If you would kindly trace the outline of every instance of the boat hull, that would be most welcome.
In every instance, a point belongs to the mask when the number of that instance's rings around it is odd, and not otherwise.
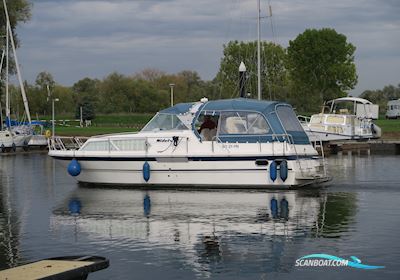
[[[48,145],[48,141],[46,137],[47,136],[41,135],[33,135],[28,144],[31,147],[44,147]]]
[[[15,144],[15,147],[23,147],[27,146],[32,136],[33,135],[13,135],[15,136],[5,137],[0,137],[0,146],[6,148],[12,148]]]
[[[261,188],[285,188],[296,187],[313,184],[318,184],[329,180],[329,177],[319,177],[313,176],[320,167],[320,161],[316,159],[288,160],[288,171],[287,178],[283,181],[278,170],[276,180],[271,179],[269,166],[257,166],[254,159],[235,160],[231,159],[206,159],[188,160],[187,158],[159,159],[125,159],[121,158],[93,159],[77,158],[81,168],[81,173],[75,178],[82,183],[109,185],[146,186],[166,186],[172,187],[201,186],[209,188],[217,187],[248,188],[252,187]],[[146,161],[150,167],[150,174],[149,179],[147,182],[143,173],[143,167]],[[72,158],[57,158],[66,169]],[[302,173],[298,167],[299,164],[303,166]]]

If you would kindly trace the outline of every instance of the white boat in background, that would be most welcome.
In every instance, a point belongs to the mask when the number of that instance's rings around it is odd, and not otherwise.
[[[0,74],[3,67],[3,63],[5,59],[5,90],[6,100],[5,104],[6,126],[3,130],[3,124],[1,124],[2,129],[0,132],[0,147],[2,152],[12,149],[14,152],[19,147],[26,149],[28,148],[28,144],[32,136],[30,129],[24,126],[18,126],[12,127],[11,124],[10,101],[9,92],[9,60],[10,56],[9,51],[9,45],[11,44],[15,66],[17,73],[19,83],[26,116],[29,124],[31,123],[31,120],[28,102],[26,95],[17,57],[15,44],[9,18],[6,2],[7,1],[3,0],[3,5],[5,14],[6,22],[5,50],[2,53],[0,67]]]
[[[5,152],[11,150],[16,151],[17,147],[21,147],[25,149],[27,148],[31,137],[30,135],[17,134],[16,132],[9,130],[4,130],[0,131],[0,146],[1,152]]]
[[[116,134],[92,137],[84,143],[75,138],[59,137],[50,138],[49,155],[64,164],[71,176],[76,176],[78,182],[116,185],[150,185],[219,187],[223,186],[240,187],[280,187],[289,188],[325,182],[330,179],[326,174],[323,160],[310,143],[291,106],[285,103],[274,101],[261,101],[243,98],[209,101],[205,97],[200,102],[179,104],[161,111],[138,133]],[[201,129],[205,122],[204,120],[213,121],[216,126]]]
[[[365,99],[354,97],[345,97],[336,99],[326,102],[326,105],[321,113],[312,115],[309,119],[303,116],[299,116],[303,127],[310,139],[310,141],[324,141],[347,140],[366,140],[381,137],[381,129],[372,121],[378,119],[379,113],[379,106],[371,103],[371,102]],[[325,111],[326,107],[330,110],[326,113]]]

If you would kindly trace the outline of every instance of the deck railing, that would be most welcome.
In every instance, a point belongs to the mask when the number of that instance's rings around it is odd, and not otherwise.
[[[49,137],[48,142],[49,150],[76,150],[83,146],[83,144],[90,138],[88,137],[68,137],[58,136],[54,136],[50,138]]]

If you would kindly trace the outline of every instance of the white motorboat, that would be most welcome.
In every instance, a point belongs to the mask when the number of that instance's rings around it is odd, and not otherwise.
[[[209,101],[205,97],[200,102],[179,104],[161,111],[138,133],[116,134],[92,137],[84,143],[78,139],[63,137],[53,137],[49,143],[49,155],[67,166],[70,175],[75,176],[79,182],[118,185],[150,185],[219,187],[223,186],[242,187],[295,187],[325,182],[329,180],[322,159],[310,143],[291,106],[285,103],[273,101],[261,101],[243,98]],[[208,125],[210,121],[215,123],[214,127]]]
[[[365,99],[354,97],[345,97],[328,101],[324,107],[321,113],[312,115],[310,120],[303,116],[298,116],[302,121],[302,125],[309,137],[311,141],[324,141],[347,140],[365,140],[375,138],[379,138],[381,135],[381,130],[377,125],[373,123],[373,120],[378,119],[379,113],[379,106],[371,103],[371,102]],[[329,113],[325,112],[326,107],[329,107]]]

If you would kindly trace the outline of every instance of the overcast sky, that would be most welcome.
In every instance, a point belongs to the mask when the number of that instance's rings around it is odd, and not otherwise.
[[[31,82],[35,80],[37,74],[42,71],[50,71],[59,84],[70,85],[85,77],[102,78],[114,71],[130,75],[147,68],[155,68],[171,73],[187,70],[197,71],[204,80],[213,79],[217,73],[222,53],[222,45],[230,40],[256,40],[256,24],[257,0],[85,0],[33,0],[32,18],[29,22],[20,25],[17,30],[21,45],[18,54],[24,78]],[[289,41],[308,28],[333,28],[347,36],[349,42],[356,46],[356,62],[359,78],[359,82],[352,94],[359,94],[366,89],[377,89],[389,84],[400,84],[400,0],[270,0],[273,16],[274,37],[269,18],[262,19],[262,39],[274,41],[286,47]],[[262,14],[267,15],[268,0],[261,0]]]

